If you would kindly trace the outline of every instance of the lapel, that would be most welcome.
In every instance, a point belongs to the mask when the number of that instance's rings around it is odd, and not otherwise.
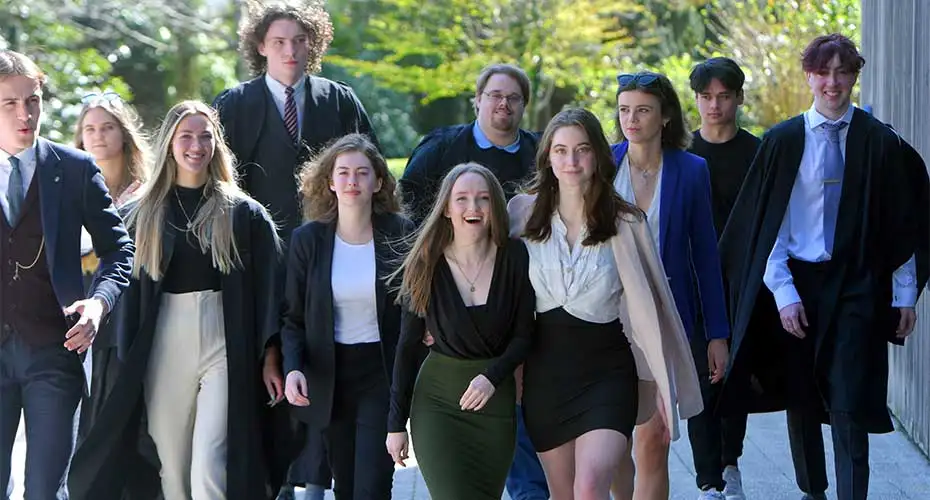
[[[375,281],[377,314],[380,331],[384,331],[381,324],[384,312],[387,308],[388,304],[386,304],[387,292],[385,280],[391,271],[389,264],[391,259],[394,258],[390,243],[391,235],[387,229],[388,220],[386,215],[376,214],[372,218],[376,265],[376,283]]]
[[[59,223],[62,198],[62,175],[60,163],[60,159],[47,140],[38,137],[36,147],[36,170],[33,178],[38,182],[42,227],[46,242],[46,258],[50,274],[54,273],[57,267],[54,263],[59,233]],[[51,280],[54,282],[54,275]]]
[[[303,109],[303,117],[300,130],[301,138],[300,149],[311,155],[319,153],[317,149],[322,147],[332,139],[343,135],[340,120],[339,110],[334,107],[323,108],[325,100],[321,99],[323,103],[318,103],[317,93],[321,91],[314,84],[314,79],[307,75],[305,79],[305,99]],[[327,120],[313,122],[320,116],[326,116]]]
[[[663,156],[662,176],[659,197],[660,225],[659,246],[661,250],[660,255],[664,256],[668,253],[669,229],[670,221],[672,217],[672,209],[676,195],[679,193],[678,186],[681,174],[681,168],[677,161],[680,156],[675,154],[678,151],[671,149],[664,149]],[[681,196],[677,196],[678,200],[681,201]]]
[[[332,286],[332,265],[334,254],[334,249],[336,229],[336,223],[333,222],[326,225],[325,229],[320,236],[318,253],[322,258],[318,260],[319,270],[316,276],[316,290],[320,291],[322,302],[321,310],[329,314],[329,321],[324,323],[328,329],[327,338],[335,339],[335,323]]]
[[[661,255],[665,256],[668,238],[668,230],[671,218],[670,208],[673,202],[673,197],[677,191],[679,180],[681,173],[674,154],[675,150],[663,149],[662,184],[660,188],[659,198],[660,224],[659,246]],[[628,151],[629,145],[629,141],[625,141],[619,145],[618,154],[615,165],[619,166]],[[620,175],[618,167],[616,175]]]
[[[776,235],[783,221],[799,171],[805,147],[806,121],[803,114],[794,118],[792,122],[787,124],[784,137],[778,142],[783,146],[774,152],[774,164],[770,175],[775,175],[772,188],[772,193],[769,203],[770,209],[765,211],[766,219],[763,223],[768,227],[774,227]],[[770,248],[764,251],[767,256],[771,250]],[[764,178],[762,183],[768,183]]]

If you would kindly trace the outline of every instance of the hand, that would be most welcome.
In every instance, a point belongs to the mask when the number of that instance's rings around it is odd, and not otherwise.
[[[898,339],[905,339],[913,332],[916,322],[916,311],[914,307],[899,307],[900,319],[898,327],[896,331]]]
[[[723,378],[725,374],[729,357],[727,339],[713,339],[708,344],[707,354],[708,358],[708,365],[710,373],[710,380],[712,384],[719,383]]]
[[[478,411],[482,409],[493,395],[495,391],[494,385],[483,375],[479,375],[472,379],[472,380],[460,399],[460,406],[462,410],[469,410]]]
[[[782,325],[785,331],[800,339],[806,338],[806,333],[801,327],[807,328],[809,326],[803,305],[799,302],[784,307],[779,312]]]
[[[307,382],[303,373],[298,370],[293,370],[287,374],[284,392],[289,402],[294,406],[305,407],[310,404],[307,393]]]
[[[396,464],[406,468],[405,461],[408,457],[408,437],[406,432],[391,432],[387,434],[386,443],[386,447],[388,452],[391,456],[395,464]]]
[[[422,341],[425,346],[429,347],[433,345],[435,341],[433,337],[430,332],[426,330],[423,337]]]
[[[268,405],[274,406],[282,401],[285,397],[284,390],[284,379],[281,371],[280,362],[280,351],[277,346],[273,346],[266,349],[262,373],[262,378],[270,399]]]
[[[106,313],[106,307],[103,301],[97,297],[78,301],[63,309],[63,315],[68,316],[75,314],[80,314],[80,318],[73,327],[68,330],[65,335],[67,341],[63,344],[68,350],[83,353],[91,346],[96,335],[103,317]]]

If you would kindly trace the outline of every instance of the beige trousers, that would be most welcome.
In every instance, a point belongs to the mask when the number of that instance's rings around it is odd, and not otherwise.
[[[160,472],[164,499],[169,500],[224,500],[226,496],[226,472],[228,393],[227,363],[221,292],[206,291],[180,294],[163,294],[145,381],[145,397],[148,419],[148,430],[155,443],[162,468]]]

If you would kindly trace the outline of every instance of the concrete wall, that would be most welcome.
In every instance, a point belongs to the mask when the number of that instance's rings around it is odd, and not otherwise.
[[[899,133],[921,153],[925,160],[930,160],[930,0],[862,0],[862,25],[861,42],[863,54],[867,61],[861,79],[861,105],[873,105],[873,111],[878,118],[893,125]],[[892,347],[890,357],[889,406],[902,423],[905,429],[926,454],[930,454],[930,293],[925,289],[917,310],[917,329],[903,348]]]

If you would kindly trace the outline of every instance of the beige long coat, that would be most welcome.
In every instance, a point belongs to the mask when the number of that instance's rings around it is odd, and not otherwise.
[[[664,414],[672,439],[676,440],[680,436],[678,421],[697,415],[703,410],[703,401],[688,338],[680,319],[662,264],[646,221],[628,217],[618,223],[618,233],[610,240],[623,290],[620,305],[620,317],[632,347],[640,380],[638,424],[647,421],[655,412],[655,392],[657,388],[665,407]],[[521,235],[532,210],[536,196],[523,194],[513,198],[508,205],[512,237]]]

